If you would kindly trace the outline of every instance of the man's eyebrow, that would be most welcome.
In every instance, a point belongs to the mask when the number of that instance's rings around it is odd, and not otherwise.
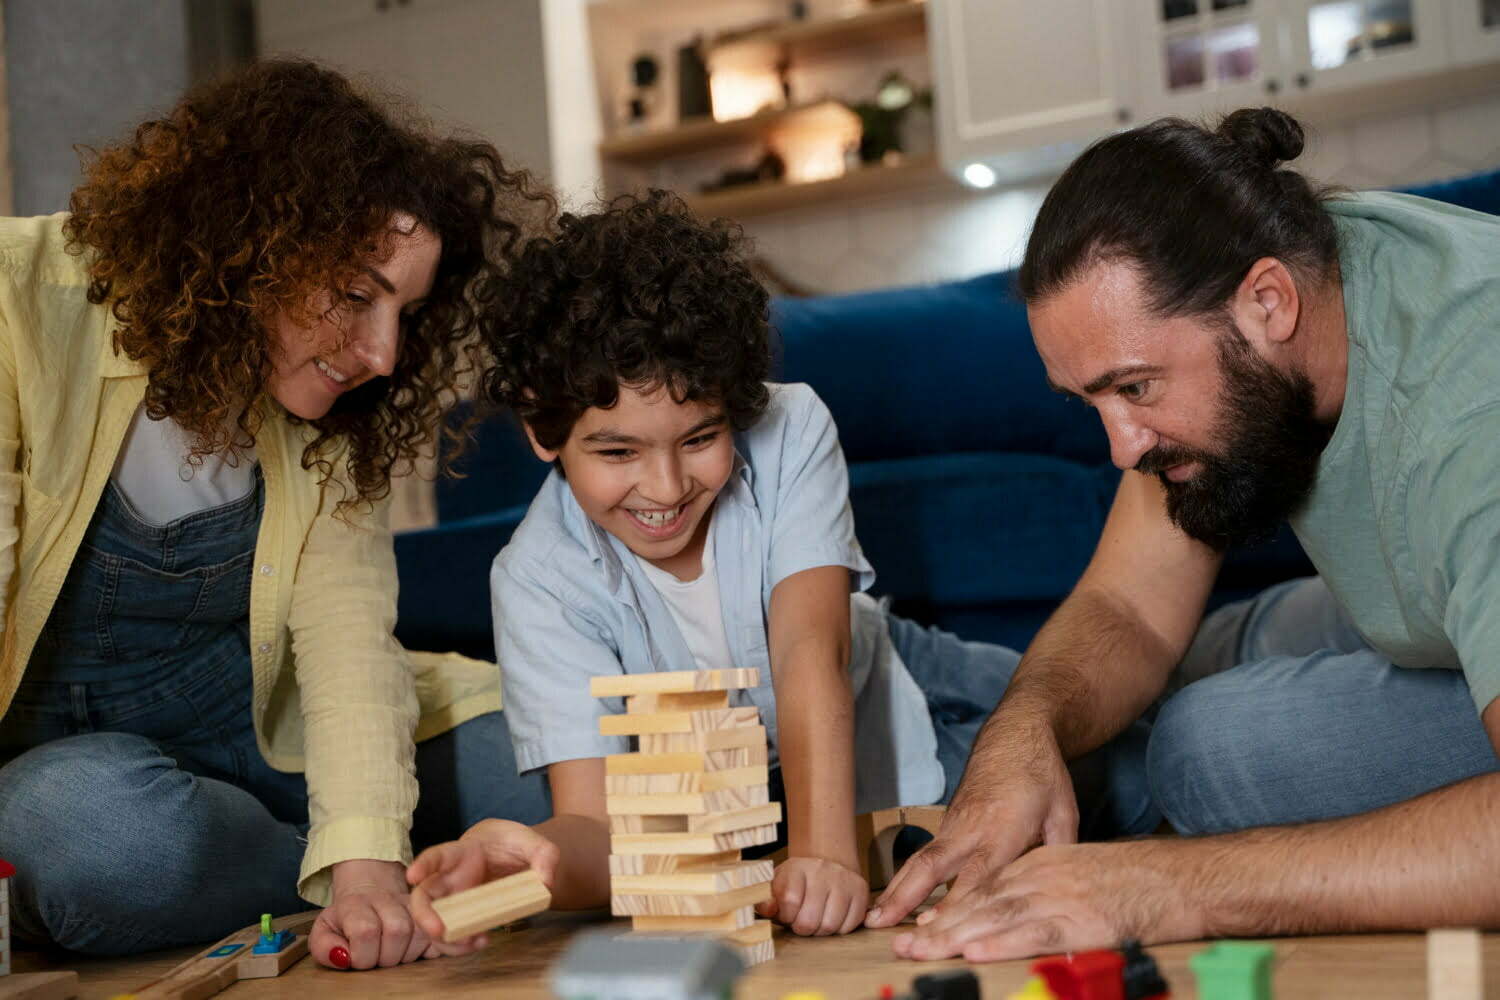
[[[366,273],[370,276],[384,289],[389,293],[394,294],[396,290],[393,284],[380,271],[373,267],[367,266],[365,269]]]
[[[1148,374],[1158,374],[1162,371],[1159,366],[1140,364],[1119,367],[1106,372],[1092,380],[1083,387],[1083,392],[1088,395],[1093,395],[1103,391],[1117,382],[1133,376]]]

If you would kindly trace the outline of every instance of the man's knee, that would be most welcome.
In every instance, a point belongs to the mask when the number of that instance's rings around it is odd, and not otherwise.
[[[1236,739],[1232,701],[1221,696],[1214,677],[1187,686],[1164,703],[1152,728],[1147,755],[1147,770],[1153,798],[1165,819],[1180,833],[1197,834],[1224,832],[1249,826],[1244,808],[1243,756],[1251,750]]]

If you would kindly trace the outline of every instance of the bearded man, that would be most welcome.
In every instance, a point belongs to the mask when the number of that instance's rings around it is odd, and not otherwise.
[[[1204,938],[1500,925],[1500,358],[1500,219],[1409,196],[1320,191],[1282,164],[1301,154],[1302,128],[1279,110],[1235,111],[1214,131],[1170,119],[1105,139],[1082,154],[1047,196],[1019,274],[1036,345],[1054,387],[1098,410],[1123,478],[1096,552],[1077,587],[1038,635],[978,740],[939,836],[910,860],[867,916],[870,927],[896,924],[941,881],[954,880],[949,896],[892,945],[906,958],[993,960],[1060,951]],[[1153,804],[1181,836],[1081,845],[1069,763],[1139,726],[1150,726],[1143,759]],[[1207,615],[1203,612],[1226,548],[1267,535],[1288,519],[1319,573]]]

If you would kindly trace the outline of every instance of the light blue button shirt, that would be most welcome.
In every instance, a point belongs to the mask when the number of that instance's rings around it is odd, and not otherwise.
[[[809,386],[773,384],[768,409],[752,428],[735,436],[735,471],[715,502],[713,542],[726,636],[736,666],[759,669],[761,684],[740,696],[759,708],[770,739],[773,765],[778,761],[776,713],[767,644],[767,617],[772,591],[779,582],[805,569],[834,565],[849,567],[857,592],[851,595],[851,680],[855,702],[856,808],[860,811],[937,801],[945,785],[926,699],[891,644],[884,609],[862,591],[874,582],[874,573],[859,547],[848,497],[847,470],[831,414]],[[565,760],[600,757],[629,750],[627,739],[600,735],[598,718],[625,710],[621,699],[594,699],[588,692],[592,676],[692,669],[696,663],[669,610],[626,546],[586,517],[561,474],[552,472],[510,542],[495,559],[491,573],[492,608],[508,723],[522,772]]]

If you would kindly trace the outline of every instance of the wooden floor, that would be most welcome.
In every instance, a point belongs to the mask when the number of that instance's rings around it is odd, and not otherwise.
[[[446,959],[369,972],[335,972],[305,959],[279,979],[244,981],[222,994],[228,1000],[295,996],[334,1000],[357,997],[505,997],[509,1000],[542,1000],[551,996],[546,987],[546,971],[581,922],[550,914],[517,933],[493,935],[488,950],[462,959]],[[1425,939],[1421,934],[1276,940],[1275,991],[1276,1000],[1417,1000],[1426,996]],[[893,959],[888,948],[895,931],[863,930],[842,938],[805,939],[777,932],[777,959],[754,969],[740,982],[736,1000],[776,1000],[792,990],[821,990],[831,1000],[873,1000],[886,983],[904,991],[916,974],[962,963],[913,964]],[[71,967],[80,973],[83,998],[103,1000],[145,985],[193,952],[176,951],[133,960],[81,961],[23,952],[16,954],[15,972]],[[1171,985],[1175,1000],[1193,1000],[1197,996],[1187,962],[1203,945],[1191,944],[1150,948]],[[1027,962],[975,966],[986,1000],[1003,1000],[1027,979]],[[1492,937],[1485,938],[1487,996],[1500,998],[1500,948]]]

